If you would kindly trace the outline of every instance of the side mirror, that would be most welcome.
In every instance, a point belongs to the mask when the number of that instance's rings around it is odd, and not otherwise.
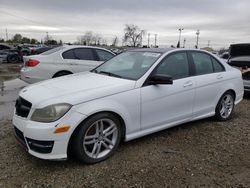
[[[166,84],[170,85],[173,84],[173,80],[171,76],[167,75],[158,74],[150,76],[150,77],[148,81],[149,85],[165,84],[166,86]]]

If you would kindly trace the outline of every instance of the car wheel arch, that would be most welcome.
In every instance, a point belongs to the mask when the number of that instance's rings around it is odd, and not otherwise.
[[[67,153],[69,153],[71,148],[70,147],[70,146],[72,142],[72,138],[73,140],[74,136],[80,128],[80,126],[90,118],[96,115],[103,113],[108,113],[116,116],[119,120],[121,124],[122,134],[121,140],[125,140],[126,131],[126,127],[125,122],[121,115],[115,112],[111,111],[98,111],[100,112],[96,112],[90,115],[79,123],[74,129],[71,134],[69,138],[67,149]]]
[[[60,77],[58,75],[62,74],[63,73],[67,73],[64,75],[68,74],[72,74],[74,73],[68,70],[59,70],[61,71],[57,71],[52,77],[53,78]]]

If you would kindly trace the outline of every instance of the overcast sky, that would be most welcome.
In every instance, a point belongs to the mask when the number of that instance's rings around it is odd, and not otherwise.
[[[109,44],[115,36],[119,36],[120,44],[124,31],[125,24],[135,24],[149,33],[151,32],[150,43],[154,45],[154,34],[157,34],[157,44],[167,46],[176,45],[179,37],[178,28],[183,27],[182,38],[182,44],[185,37],[186,41],[186,47],[192,47],[195,45],[196,31],[200,29],[200,46],[203,47],[207,46],[210,40],[210,46],[217,48],[226,47],[231,43],[246,42],[250,42],[250,0],[142,0],[138,1],[134,0],[57,0],[22,0],[1,0],[0,7],[0,38],[6,38],[5,31],[7,27],[9,38],[16,33],[20,33],[24,36],[33,37],[39,40],[43,39],[48,31],[50,36],[57,40],[61,39],[65,42],[72,42],[76,41],[77,36],[82,35],[87,31],[92,31],[107,39]],[[147,44],[147,36],[145,36],[143,42]]]

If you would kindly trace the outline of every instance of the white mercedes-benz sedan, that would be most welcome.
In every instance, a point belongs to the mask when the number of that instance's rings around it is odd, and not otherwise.
[[[78,46],[70,45],[71,46],[66,45],[66,46],[57,47],[38,55],[28,56],[23,57],[24,61],[24,65],[20,72],[22,80],[28,83],[34,83],[45,80],[66,75],[80,72],[92,70],[92,69],[115,56],[116,55],[112,52],[103,48],[87,46],[83,46],[77,45]]]
[[[16,103],[13,122],[17,140],[27,149],[30,154],[42,159],[58,160],[67,158],[67,154],[71,153],[84,163],[95,163],[106,159],[112,155],[121,141],[127,141],[187,122],[213,116],[219,120],[224,121],[230,119],[235,105],[242,100],[244,92],[241,72],[221,61],[215,56],[204,51],[184,49],[139,49],[125,52],[109,60],[91,71],[65,76],[31,85],[21,90]]]

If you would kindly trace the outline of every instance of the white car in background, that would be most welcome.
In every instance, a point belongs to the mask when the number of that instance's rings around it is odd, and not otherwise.
[[[26,82],[33,83],[53,78],[79,72],[87,71],[92,69],[115,56],[116,55],[112,52],[102,48],[86,46],[62,46],[50,50],[43,53],[39,55],[29,56],[24,56],[24,66],[21,70],[21,79]]]
[[[67,158],[68,151],[72,151],[77,158],[86,163],[95,163],[106,159],[113,154],[122,140],[128,141],[168,128],[187,122],[213,116],[222,121],[230,119],[235,105],[241,101],[244,95],[242,76],[240,71],[219,60],[219,58],[205,51],[182,49],[138,49],[125,52],[113,58],[91,71],[62,77],[31,85],[20,91],[13,118],[13,123],[17,140],[25,146],[30,154],[42,159],[63,159]]]

